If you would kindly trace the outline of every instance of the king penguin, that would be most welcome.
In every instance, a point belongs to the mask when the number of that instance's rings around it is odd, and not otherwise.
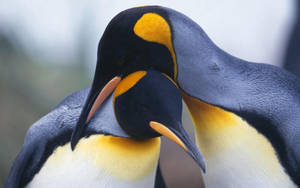
[[[271,65],[249,62],[235,57],[227,53],[215,45],[199,25],[186,16],[174,10],[159,6],[145,6],[125,10],[113,18],[108,25],[99,43],[97,65],[92,87],[81,114],[74,133],[76,139],[83,131],[88,115],[95,103],[100,104],[110,91],[105,87],[112,81],[120,76],[125,75],[140,69],[154,69],[167,75],[177,83],[194,122],[196,139],[197,144],[206,159],[207,171],[204,175],[204,180],[207,188],[224,187],[280,187],[290,188],[300,186],[300,114],[300,79],[285,70]]]
[[[32,125],[26,136],[24,144],[12,167],[4,187],[9,188],[25,187],[30,188],[41,187],[45,188],[49,187],[102,187],[113,188],[120,187],[124,188],[145,187],[165,187],[164,183],[157,168],[160,150],[160,136],[164,135],[182,147],[195,161],[201,167],[205,169],[203,158],[197,147],[183,128],[181,123],[182,103],[182,97],[177,87],[167,76],[153,70],[138,71],[128,75],[118,82],[113,94],[109,95],[101,107],[94,112],[82,137],[70,148],[71,135],[82,108],[83,101],[87,96],[89,89],[81,90],[72,94],[59,103],[54,110]]]

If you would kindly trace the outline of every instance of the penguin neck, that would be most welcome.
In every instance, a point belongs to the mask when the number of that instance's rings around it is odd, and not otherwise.
[[[261,134],[254,128],[244,121],[238,116],[230,112],[228,112],[220,108],[210,105],[183,93],[184,100],[192,116],[195,128],[196,142],[201,151],[202,151],[207,163],[207,172],[204,176],[205,183],[207,187],[243,187],[244,185],[266,187],[296,187],[284,170],[276,155],[275,150],[267,138]]]
[[[47,160],[39,172],[28,185],[28,187],[45,187],[53,185],[53,181],[58,185],[64,186],[65,185],[77,187],[96,187],[100,185],[106,185],[110,187],[154,187],[155,175],[158,162],[160,147],[160,138],[155,138],[142,141],[137,141],[127,138],[123,138],[111,136],[99,135],[93,135],[87,138],[82,138],[77,145],[74,151],[70,149],[70,142],[63,146],[58,147]]]

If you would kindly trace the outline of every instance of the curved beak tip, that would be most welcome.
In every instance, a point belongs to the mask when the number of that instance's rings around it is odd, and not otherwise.
[[[154,121],[151,121],[149,124],[152,129],[164,136],[165,136],[183,148],[194,160],[200,167],[203,170],[204,174],[206,170],[206,166],[204,158],[199,150],[190,137],[184,129],[180,122],[175,128],[173,127],[169,127],[169,128],[162,124]]]

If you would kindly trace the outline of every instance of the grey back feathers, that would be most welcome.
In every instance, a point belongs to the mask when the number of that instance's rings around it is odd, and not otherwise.
[[[247,121],[266,137],[269,139],[276,151],[282,164],[289,175],[297,185],[300,185],[300,128],[299,124],[300,120],[300,80],[292,74],[280,68],[270,65],[248,62],[232,56],[228,54],[216,46],[208,37],[199,25],[180,13],[167,8],[165,8],[168,14],[171,25],[173,37],[173,43],[177,59],[178,73],[177,79],[181,88],[190,95],[205,102],[222,108],[228,111],[233,112]]]

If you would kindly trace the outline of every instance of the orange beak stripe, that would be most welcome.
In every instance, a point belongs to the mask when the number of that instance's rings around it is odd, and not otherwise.
[[[121,81],[121,77],[116,76],[106,84],[97,97],[88,115],[88,117],[86,123],[88,123],[94,114],[97,110],[102,104],[107,97],[112,93],[117,86],[120,81]]]
[[[153,129],[162,135],[165,136],[171,140],[176,143],[180,146],[186,151],[187,151],[187,149],[185,145],[172,131],[162,124],[154,121],[151,121],[149,124],[152,129]]]

